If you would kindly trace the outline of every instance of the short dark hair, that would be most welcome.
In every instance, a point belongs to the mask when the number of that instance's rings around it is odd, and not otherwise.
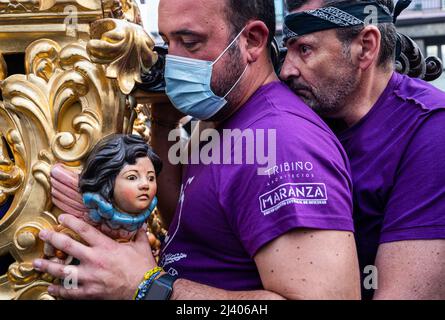
[[[394,24],[390,23],[382,23],[377,26],[381,34],[380,52],[379,54],[378,65],[383,66],[395,60],[395,52],[397,37],[397,33]],[[336,29],[336,33],[339,40],[345,45],[349,46],[353,39],[363,30],[364,26],[355,26],[353,27]],[[290,11],[296,10],[312,0],[286,0],[287,9]],[[323,5],[326,6],[342,3],[348,3],[353,4],[358,2],[362,2],[367,0],[323,0]],[[393,0],[374,0],[379,4],[388,9],[392,14],[394,10],[394,4]]]
[[[98,142],[88,156],[85,162],[84,167],[80,175],[79,184],[79,189],[82,194],[87,192],[98,193],[108,202],[112,202],[114,190],[114,184],[117,176],[124,166],[128,164],[134,165],[138,158],[148,157],[152,161],[155,171],[157,177],[162,170],[162,163],[159,157],[155,154],[151,148],[140,136],[134,135],[124,135],[114,134],[104,138]]]
[[[276,21],[274,0],[227,0],[227,9],[226,14],[227,20],[232,24],[233,28],[232,33],[235,35],[239,33],[244,27],[248,21],[253,19],[263,21],[269,29],[268,47],[270,47],[276,31]]]

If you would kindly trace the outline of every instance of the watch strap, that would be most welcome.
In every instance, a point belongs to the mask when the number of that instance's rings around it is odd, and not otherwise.
[[[173,292],[173,285],[177,277],[171,275],[167,273],[154,280],[154,281],[149,288],[143,300],[169,300]]]

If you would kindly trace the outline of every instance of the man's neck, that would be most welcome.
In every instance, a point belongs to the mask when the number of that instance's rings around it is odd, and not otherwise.
[[[238,91],[242,93],[236,103],[236,107],[231,109],[228,113],[224,114],[222,118],[226,120],[218,121],[214,121],[214,127],[218,127],[219,125],[232,116],[253,96],[258,89],[267,84],[276,81],[280,81],[274,70],[272,64],[267,63],[258,63],[254,63],[249,66],[249,73],[255,76],[250,76],[242,85]]]
[[[366,71],[361,79],[357,90],[352,95],[348,97],[344,107],[343,112],[340,116],[346,123],[349,128],[361,120],[365,116],[366,116],[375,104],[386,88],[394,71],[391,67],[385,70],[377,67]]]
[[[252,77],[250,81],[245,83],[244,87],[245,89],[243,95],[238,104],[237,110],[244,105],[250,98],[250,97],[254,95],[257,90],[263,86],[275,81],[280,81],[274,70],[271,64],[270,67],[265,69],[261,71],[260,69],[255,70],[251,70],[254,75],[257,71],[258,76]],[[258,68],[254,63],[250,68]]]

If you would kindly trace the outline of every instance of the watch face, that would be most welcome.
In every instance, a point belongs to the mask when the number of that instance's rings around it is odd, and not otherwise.
[[[155,280],[148,291],[144,298],[144,300],[169,300],[172,292],[172,288],[162,283],[157,280]]]

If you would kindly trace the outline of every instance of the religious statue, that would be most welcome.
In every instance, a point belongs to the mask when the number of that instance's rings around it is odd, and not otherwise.
[[[155,209],[157,204],[156,192],[157,188],[156,179],[162,168],[162,162],[147,143],[139,135],[124,135],[114,134],[105,137],[99,141],[87,157],[82,171],[79,177],[79,189],[85,206],[78,216],[108,236],[120,242],[131,241],[137,232],[149,218]],[[50,258],[60,263],[68,264],[72,262],[73,258],[67,256],[62,252],[53,248],[49,244],[45,244],[45,255]],[[149,234],[149,239],[155,256],[159,255],[160,241],[153,234]],[[55,229],[81,241],[77,235],[70,230],[59,225]]]

